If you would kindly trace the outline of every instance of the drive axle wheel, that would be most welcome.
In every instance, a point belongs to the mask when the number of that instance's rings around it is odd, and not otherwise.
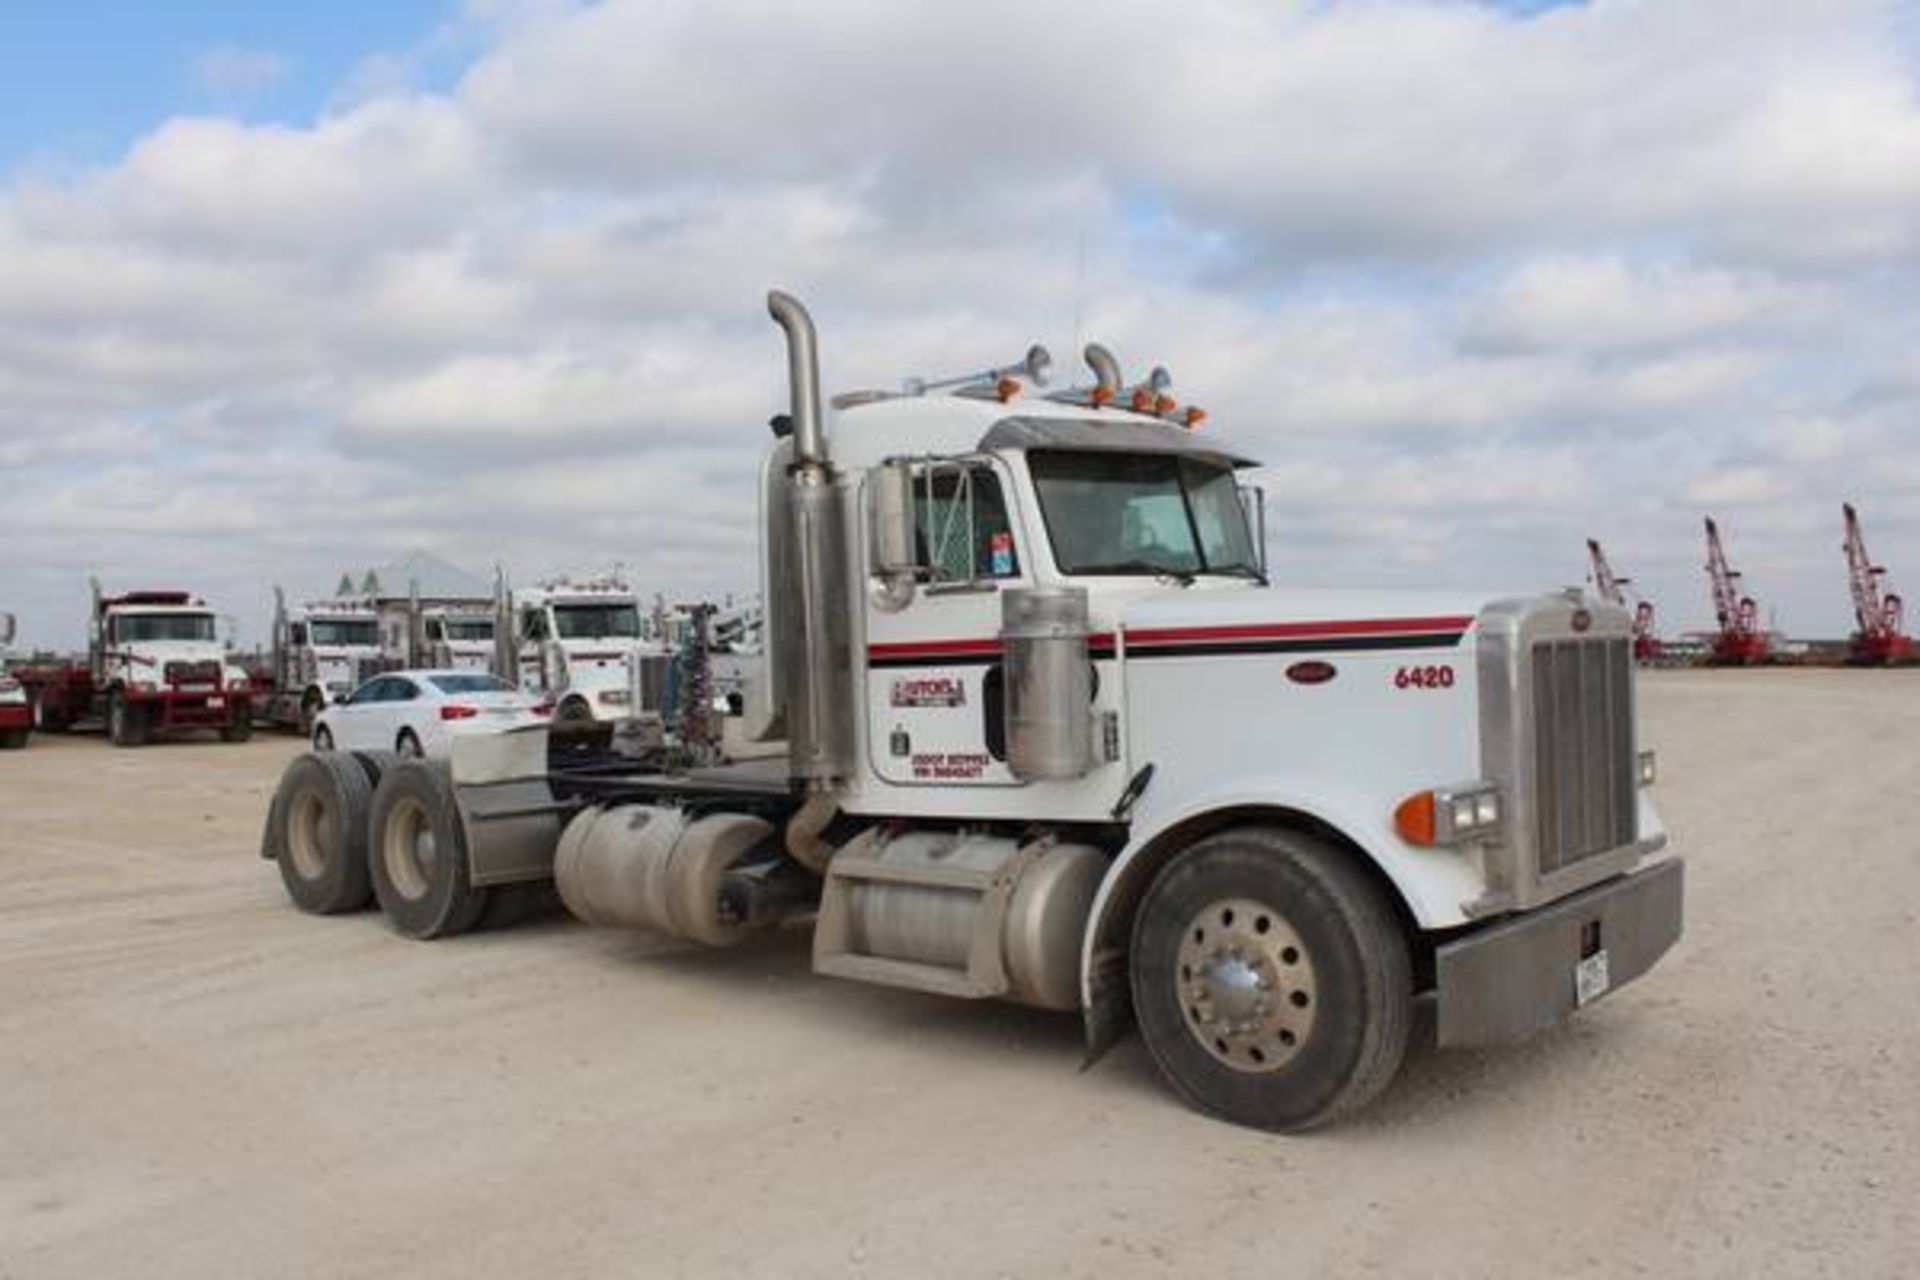
[[[1411,1020],[1412,983],[1406,942],[1387,902],[1350,860],[1357,855],[1288,829],[1245,827],[1207,836],[1167,866],[1149,889],[1135,921],[1130,964],[1134,1001],[1146,1046],[1163,1075],[1194,1106],[1233,1122],[1276,1131],[1306,1130],[1358,1109],[1386,1087],[1403,1057]]]
[[[374,772],[351,755],[306,753],[289,763],[271,804],[263,852],[277,862],[288,894],[301,910],[316,914],[333,914],[362,908],[371,896],[367,864],[367,822]]]
[[[386,772],[374,794],[368,829],[374,894],[393,928],[405,936],[423,940],[460,933],[473,926],[486,908],[488,892],[470,884],[465,834],[446,765],[403,758]]]

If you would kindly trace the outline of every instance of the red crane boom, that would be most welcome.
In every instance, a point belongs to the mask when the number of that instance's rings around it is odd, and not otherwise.
[[[1711,661],[1719,665],[1746,665],[1765,661],[1769,653],[1768,637],[1758,622],[1758,605],[1754,599],[1740,590],[1741,574],[1731,567],[1724,552],[1715,520],[1708,516],[1705,521],[1708,556],[1706,568],[1712,585],[1713,602],[1718,631],[1712,644]]]
[[[1591,577],[1597,593],[1601,599],[1623,608],[1631,607],[1633,612],[1632,636],[1635,660],[1647,664],[1659,659],[1662,646],[1655,631],[1655,608],[1652,602],[1634,592],[1631,606],[1627,589],[1632,579],[1616,575],[1597,539],[1589,538],[1587,542],[1591,564]]]
[[[1850,588],[1856,617],[1856,629],[1850,641],[1850,661],[1865,665],[1882,665],[1907,659],[1911,652],[1911,640],[1904,632],[1904,610],[1902,597],[1894,592],[1882,592],[1881,580],[1887,572],[1885,568],[1874,564],[1865,544],[1856,510],[1849,502],[1842,505],[1846,536],[1843,548],[1848,564]]]

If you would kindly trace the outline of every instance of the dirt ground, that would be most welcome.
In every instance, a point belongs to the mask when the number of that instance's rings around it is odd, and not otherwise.
[[[296,914],[256,847],[266,802],[291,739],[115,751],[96,738],[42,739],[0,759],[0,1277],[449,1276],[970,1276],[1279,1275],[1908,1276],[1920,1216],[1920,672],[1656,673],[1643,683],[1644,738],[1661,752],[1660,798],[1690,867],[1687,938],[1653,973],[1559,1030],[1516,1050],[1443,1054],[1419,1047],[1383,1101],[1344,1127],[1294,1140],[1241,1131],[1184,1111],[1130,1041],[1083,1075],[1077,1020],[815,979],[799,932],[724,954],[575,925],[557,915],[429,946],[399,940],[372,914],[321,920]]]

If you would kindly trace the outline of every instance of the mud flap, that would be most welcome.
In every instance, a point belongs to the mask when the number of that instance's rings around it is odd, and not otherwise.
[[[1089,983],[1089,998],[1083,1012],[1086,1041],[1086,1052],[1080,1067],[1081,1072],[1087,1071],[1133,1028],[1134,1019],[1123,954],[1103,959]]]

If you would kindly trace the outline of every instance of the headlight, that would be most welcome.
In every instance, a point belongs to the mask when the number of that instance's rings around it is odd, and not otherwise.
[[[1410,843],[1425,846],[1448,845],[1499,838],[1502,829],[1503,807],[1500,792],[1493,783],[1477,782],[1419,792],[1407,797],[1395,808],[1393,816],[1396,831]]]

